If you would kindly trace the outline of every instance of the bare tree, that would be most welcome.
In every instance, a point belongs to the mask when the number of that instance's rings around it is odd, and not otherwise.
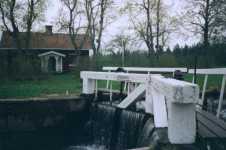
[[[86,41],[90,40],[90,38],[88,34],[88,28],[86,24],[85,9],[83,6],[83,1],[79,0],[61,0],[62,4],[63,7],[59,10],[59,16],[57,19],[57,23],[59,27],[59,30],[69,32],[70,39],[73,46],[76,51],[78,56],[80,55],[80,49],[82,49]]]
[[[158,53],[160,48],[159,44],[160,30],[160,20],[161,22],[160,17],[161,4],[161,0],[157,0],[156,13],[156,51],[158,55]]]
[[[3,28],[5,30],[12,36],[14,43],[14,47],[16,47],[19,49],[23,48],[22,41],[23,40],[26,42],[25,47],[28,48],[30,43],[31,36],[31,32],[34,22],[43,17],[46,0],[28,0],[24,1],[18,0],[0,0],[0,12]],[[26,31],[26,35],[22,38],[19,33],[24,30]]]
[[[225,19],[221,19],[224,18],[225,18],[226,14],[225,15],[226,1],[224,0],[189,0],[188,5],[187,18],[187,22],[189,22],[192,28],[196,29],[191,31],[195,32],[193,33],[200,34],[202,37],[204,46],[208,46],[210,42],[210,38],[212,35],[213,31],[218,29],[221,26],[225,24]]]
[[[176,20],[168,14],[167,10],[168,6],[163,7],[163,4],[161,0],[144,0],[140,1],[131,1],[127,2],[127,4],[125,10],[128,10],[131,23],[132,23],[134,30],[138,35],[145,43],[148,49],[148,56],[150,56],[155,53],[158,54],[159,49],[163,50],[162,49],[166,44],[170,33],[173,32],[173,28]]]
[[[121,54],[121,57],[122,67],[126,66],[125,65],[125,61],[126,53],[130,51],[128,50],[132,50],[132,48],[136,47],[137,41],[135,39],[128,35],[126,35],[122,33],[123,34],[119,34],[115,36],[114,37],[109,43],[108,47],[107,45],[108,52],[109,50],[112,54],[116,54],[117,52]]]
[[[60,24],[60,28],[62,29],[66,29],[68,30],[72,45],[73,45],[74,49],[78,49],[79,47],[76,41],[76,38],[78,34],[78,31],[81,29],[80,24],[81,18],[81,14],[82,12],[80,8],[79,10],[79,1],[77,0],[61,0],[61,1],[66,8],[67,9],[67,13],[65,14],[62,13],[63,11],[63,7],[60,11],[62,11],[61,14],[60,19],[59,17],[58,23]],[[66,18],[65,16],[66,14]]]
[[[19,49],[21,49],[21,43],[19,37],[19,30],[18,23],[15,17],[18,10],[19,11],[20,11],[22,6],[16,3],[16,0],[0,0],[0,8],[1,16],[3,24],[4,30],[5,28],[12,37],[13,37],[14,45],[16,47]]]
[[[126,10],[128,10],[130,19],[131,22],[135,31],[141,39],[142,40],[144,41],[148,49],[148,56],[149,56],[154,53],[154,30],[153,32],[154,27],[153,12],[154,14],[155,1],[149,0],[143,0],[142,2],[130,1],[128,2],[126,6]],[[141,15],[142,14],[144,15]]]
[[[102,35],[104,28],[104,27],[106,24],[105,19],[108,7],[109,8],[110,8],[113,1],[111,0],[85,0],[85,6],[87,21],[88,32],[91,39],[92,45],[92,47],[94,51],[94,55],[98,54],[100,50],[102,41]]]
[[[42,17],[43,17],[43,13],[45,8],[46,0],[27,0],[27,4],[26,2],[27,8],[27,12],[25,16],[24,15],[24,20],[26,23],[25,27],[26,33],[25,41],[27,43],[25,44],[26,48],[30,48],[31,34],[31,32],[34,22],[38,20]]]

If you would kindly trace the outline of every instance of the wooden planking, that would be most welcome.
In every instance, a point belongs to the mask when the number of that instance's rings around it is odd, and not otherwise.
[[[196,74],[201,74],[216,75],[225,75],[226,73],[226,68],[213,68],[209,69],[196,69]],[[194,73],[194,69],[189,69],[188,73],[193,74]]]
[[[226,138],[226,130],[225,130],[219,126],[215,124],[216,123],[212,121],[198,113],[197,114],[197,121],[207,127],[208,129],[209,130],[217,136],[215,137]]]
[[[199,122],[197,123],[198,131],[197,130],[198,134],[199,135],[203,138],[216,138],[216,135],[212,132],[205,126]]]
[[[146,87],[146,85],[144,84],[140,84],[137,88],[126,97],[117,107],[122,108],[120,109],[124,109],[126,108],[130,105],[136,100],[137,100],[137,99],[140,95],[144,94]]]
[[[167,113],[166,109],[166,105],[165,98],[164,96],[157,93],[153,91],[152,90],[153,100],[153,105],[154,121],[155,127],[160,128],[168,127]]]
[[[126,71],[135,72],[153,72],[151,73],[155,72],[170,73],[172,73],[176,71],[176,70],[180,70],[182,72],[187,72],[187,68],[152,68],[136,67],[121,67],[122,68]],[[119,67],[103,67],[102,69],[106,71],[116,71]]]
[[[223,121],[217,118],[217,117],[210,113],[205,111],[198,108],[196,111],[198,113],[202,115],[207,118],[213,122],[218,126],[225,130],[226,130],[226,122]]]

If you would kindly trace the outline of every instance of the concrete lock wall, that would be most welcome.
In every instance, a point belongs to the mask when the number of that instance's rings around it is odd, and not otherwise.
[[[78,117],[83,116],[84,111],[85,111],[86,102],[87,101],[76,98],[72,98],[70,99],[61,99],[55,100],[57,99],[34,100],[36,101],[31,100],[15,101],[1,101],[0,104],[0,134],[1,132],[10,131],[32,131],[37,130],[41,128],[48,128],[55,127],[61,125],[67,126],[67,124],[65,124],[65,120],[71,112],[72,113],[74,114],[74,122],[78,121],[79,122],[81,118]]]

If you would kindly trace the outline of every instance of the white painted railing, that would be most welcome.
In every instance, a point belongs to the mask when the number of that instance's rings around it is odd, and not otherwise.
[[[222,75],[223,77],[222,81],[220,94],[218,106],[217,111],[217,117],[219,118],[222,107],[224,91],[225,90],[226,74],[226,68],[213,68],[209,69],[196,69],[196,74],[200,74],[205,75],[205,77],[202,89],[202,95],[200,101],[199,99],[199,104],[202,105],[203,105],[203,102],[205,98],[205,94],[207,86],[208,79],[209,75]],[[189,69],[188,73],[194,75],[195,70],[193,69]],[[193,75],[193,81],[192,81],[194,84],[194,77]]]
[[[119,68],[123,68],[126,72],[137,72],[141,73],[139,72],[148,73],[173,73],[177,70],[180,70],[182,72],[187,72],[187,68],[152,68],[136,67],[121,67]],[[102,70],[107,71],[116,71],[119,67],[103,67]]]
[[[184,73],[185,73],[189,70],[186,68],[149,68],[145,67],[147,68],[141,67],[121,67],[119,68],[123,68],[123,69],[126,73],[130,73],[134,72],[139,73],[144,73],[148,74],[153,73],[171,73],[174,77],[174,72],[177,70],[179,70]],[[115,71],[120,67],[103,67],[102,70],[104,71],[111,72]],[[130,84],[126,82],[125,83],[124,90],[125,92],[127,88],[127,90],[128,95],[130,91],[129,90]],[[109,85],[110,83],[110,87],[112,83],[108,80],[107,79],[106,88],[107,89],[109,89]]]
[[[187,144],[195,142],[196,130],[195,105],[198,99],[199,89],[197,85],[190,83],[173,79],[165,78],[160,75],[142,74],[128,73],[94,72],[88,72],[84,71],[86,72],[81,72],[81,77],[83,80],[83,94],[95,94],[95,88],[96,80],[105,80],[130,82],[139,83],[139,86],[132,91],[118,106],[120,108],[126,108],[130,105],[141,95],[145,93],[145,111],[154,115],[154,119],[155,127],[160,128],[168,127],[168,136],[171,143],[178,144]]]

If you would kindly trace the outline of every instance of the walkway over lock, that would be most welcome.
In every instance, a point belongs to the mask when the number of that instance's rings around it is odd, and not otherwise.
[[[168,127],[168,137],[171,143],[176,144],[189,144],[195,142],[196,132],[196,104],[198,100],[199,89],[197,85],[190,83],[173,79],[166,78],[160,75],[125,73],[99,72],[84,71],[80,73],[83,80],[83,94],[94,94],[96,86],[96,80],[102,80],[121,81],[134,83],[138,83],[140,85],[132,91],[118,106],[120,108],[126,108],[136,100],[136,98],[145,93],[145,112],[153,114],[154,118],[155,128],[163,128]]]

